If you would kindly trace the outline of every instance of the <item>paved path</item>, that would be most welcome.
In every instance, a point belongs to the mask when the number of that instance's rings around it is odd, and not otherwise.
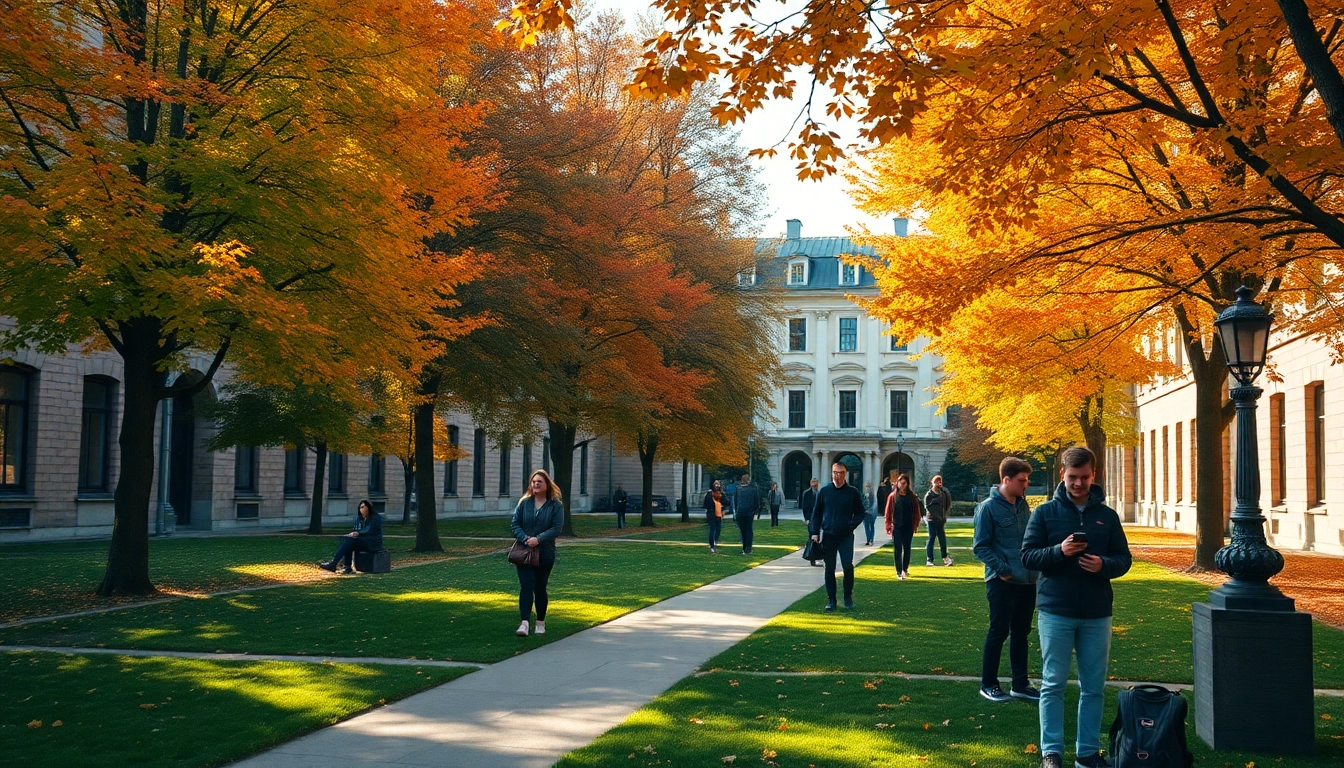
[[[521,768],[551,766],[561,755],[592,742],[716,654],[732,646],[821,584],[822,569],[810,567],[796,552],[496,664],[443,685],[314,733],[237,764],[246,768],[328,768],[332,766],[448,766],[466,768]],[[859,546],[856,561],[878,549]]]

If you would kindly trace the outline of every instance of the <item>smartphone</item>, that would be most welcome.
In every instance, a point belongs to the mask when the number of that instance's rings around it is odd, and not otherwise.
[[[1074,542],[1087,543],[1087,533],[1083,531],[1079,531],[1072,534],[1073,540]]]

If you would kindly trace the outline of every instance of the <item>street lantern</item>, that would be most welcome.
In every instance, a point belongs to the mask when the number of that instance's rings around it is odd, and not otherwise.
[[[1267,544],[1259,502],[1261,493],[1256,410],[1262,391],[1253,383],[1265,366],[1271,318],[1245,285],[1236,290],[1238,300],[1214,321],[1230,373],[1238,384],[1227,391],[1236,408],[1235,508],[1230,517],[1231,542],[1215,554],[1215,565],[1231,578],[1210,593],[1208,601],[1193,605],[1196,733],[1215,749],[1239,749],[1286,753],[1308,753],[1314,750],[1314,718],[1311,615],[1295,611],[1294,601],[1268,582],[1285,567],[1282,555]]]
[[[1261,305],[1253,301],[1254,291],[1243,285],[1236,292],[1238,298],[1236,302],[1219,314],[1215,324],[1228,368],[1241,386],[1248,388],[1263,369],[1266,358],[1271,318]]]

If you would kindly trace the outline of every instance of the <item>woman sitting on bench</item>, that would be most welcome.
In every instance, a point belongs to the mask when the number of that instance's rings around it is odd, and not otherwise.
[[[376,552],[383,549],[382,518],[374,509],[367,499],[360,502],[358,508],[359,514],[355,522],[353,531],[341,537],[335,553],[330,561],[318,563],[318,567],[335,573],[338,562],[342,564],[341,574],[353,574],[352,559],[354,551]]]

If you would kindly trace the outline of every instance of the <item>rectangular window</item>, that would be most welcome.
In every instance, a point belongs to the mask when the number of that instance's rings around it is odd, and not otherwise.
[[[115,389],[115,384],[109,379],[98,377],[85,377],[84,382],[80,457],[78,486],[81,491],[104,492],[108,490],[110,435]]]
[[[1136,472],[1136,497],[1139,502],[1144,501],[1144,464],[1146,437],[1140,433],[1140,443],[1137,449]]]
[[[258,448],[251,446],[235,446],[235,481],[234,488],[236,493],[249,494],[257,494],[258,486]]]
[[[792,318],[788,320],[788,330],[789,334],[788,347],[789,351],[794,352],[802,352],[806,351],[806,329],[807,327],[805,318]]]
[[[842,262],[840,268],[840,284],[845,286],[858,285],[858,266]]]
[[[260,504],[255,502],[241,503],[236,505],[236,518],[241,520],[246,519],[259,519],[259,514]]]
[[[890,428],[895,429],[904,429],[908,428],[908,413],[909,393],[905,391],[892,391],[890,394]]]
[[[542,448],[542,458],[543,470],[549,474],[551,466],[551,439],[548,437],[543,437]]]
[[[473,497],[484,497],[485,473],[486,438],[484,429],[478,428],[474,432],[472,493]]]
[[[1161,489],[1161,502],[1166,503],[1169,499],[1170,460],[1168,427],[1164,426],[1162,429],[1162,473],[1160,489]]]
[[[24,488],[27,474],[26,457],[26,434],[28,426],[29,396],[29,376],[19,368],[0,366],[0,490],[20,490]]]
[[[1281,393],[1270,396],[1269,403],[1271,449],[1270,453],[1271,465],[1271,506],[1282,505],[1286,500],[1287,481],[1286,456],[1286,442],[1285,395]]]
[[[1196,503],[1198,498],[1198,456],[1197,423],[1197,419],[1191,419],[1189,429],[1190,479],[1190,503]]]
[[[754,285],[756,276],[755,271],[755,267],[754,266],[749,269],[739,272],[737,276],[737,282],[740,287],[748,287]]]
[[[522,476],[526,484],[532,473],[533,465],[532,444],[529,442],[523,446],[522,463],[522,467],[523,471]]]
[[[347,491],[347,457],[344,453],[332,451],[328,455],[328,494],[333,495],[345,495]]]
[[[858,318],[854,317],[843,317],[839,319],[839,341],[838,350],[841,352],[852,352],[857,351],[858,323]]]
[[[370,465],[368,483],[368,492],[372,495],[384,495],[386,491],[385,479],[386,473],[386,460],[384,456],[380,454],[375,454],[370,457]]]
[[[588,445],[586,441],[581,447],[580,460],[580,494],[585,496],[588,492]]]
[[[1157,441],[1157,431],[1155,429],[1150,430],[1149,441],[1149,490],[1151,501],[1155,504],[1158,500],[1157,465],[1158,464]]]
[[[289,495],[300,495],[304,493],[304,482],[305,446],[299,446],[285,449],[284,482],[284,494]]]
[[[1308,464],[1312,474],[1309,485],[1312,495],[1309,506],[1317,506],[1324,503],[1326,498],[1325,470],[1326,466],[1325,423],[1325,400],[1323,383],[1317,383],[1309,387],[1310,420],[1308,438],[1311,449]]]
[[[945,420],[946,428],[951,429],[956,429],[961,427],[961,406],[957,405],[951,405],[946,408],[945,415]]]
[[[499,444],[499,454],[500,466],[498,486],[498,493],[501,497],[510,495],[511,444],[511,439],[506,437]]]
[[[1183,466],[1184,443],[1183,438],[1183,424],[1179,421],[1175,426],[1175,499],[1177,503],[1181,503],[1184,497],[1183,490],[1183,481],[1184,477]]]
[[[856,428],[857,401],[857,392],[852,390],[843,390],[839,392],[839,428],[844,429],[852,429]]]
[[[788,268],[788,285],[801,285],[805,284],[806,278],[806,264],[803,262],[796,262],[790,264]]]
[[[445,471],[445,481],[444,491],[445,495],[456,496],[458,492],[458,459],[446,462]],[[448,432],[450,445],[456,451],[460,444],[460,427],[449,425]]]
[[[907,342],[901,340],[894,335],[890,335],[890,350],[893,352],[908,352],[908,346]]]
[[[804,429],[806,424],[806,390],[789,390],[788,395],[788,428],[793,429]]]

